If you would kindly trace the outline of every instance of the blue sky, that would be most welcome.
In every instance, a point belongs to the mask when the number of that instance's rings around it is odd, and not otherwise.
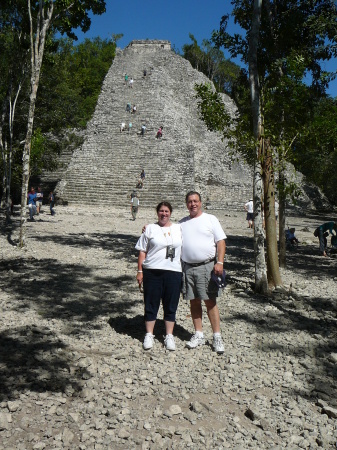
[[[104,39],[109,39],[112,34],[124,34],[123,38],[118,41],[118,46],[123,48],[134,39],[162,39],[171,41],[172,46],[179,49],[185,44],[191,42],[188,33],[192,33],[200,45],[203,39],[210,39],[213,30],[219,29],[220,20],[223,15],[231,12],[232,8],[230,0],[171,0],[167,2],[161,2],[153,0],[130,0],[124,1],[106,0],[106,14],[99,16],[93,16],[90,30],[85,34],[76,32],[80,41],[86,37],[90,38],[98,36]],[[337,97],[337,80],[333,80],[327,92],[333,97]],[[337,61],[326,62],[324,69],[333,71],[337,69]],[[231,21],[229,31],[239,31]],[[234,61],[239,64],[239,60]]]

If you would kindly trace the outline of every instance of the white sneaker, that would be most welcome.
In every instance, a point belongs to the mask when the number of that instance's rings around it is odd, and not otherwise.
[[[213,346],[213,350],[219,354],[225,353],[224,352],[224,345],[221,336],[214,336],[212,346]]]
[[[146,333],[143,344],[143,348],[144,350],[148,350],[152,348],[154,343],[154,335],[150,333]]]
[[[191,348],[189,349],[195,348],[197,347],[205,344],[205,340],[204,337],[196,334],[194,334],[191,338],[189,342],[186,343],[186,347]]]
[[[164,342],[166,349],[171,351],[175,351],[176,349],[174,338],[172,334],[167,334],[169,335],[166,335]]]

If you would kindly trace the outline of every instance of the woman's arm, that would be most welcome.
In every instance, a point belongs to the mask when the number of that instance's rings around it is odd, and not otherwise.
[[[138,265],[137,276],[136,278],[139,285],[140,286],[143,281],[143,268],[142,266],[144,261],[146,257],[146,252],[140,251],[139,250],[138,261]]]

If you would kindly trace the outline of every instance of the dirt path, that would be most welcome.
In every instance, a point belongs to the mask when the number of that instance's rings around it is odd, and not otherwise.
[[[224,356],[216,356],[209,345],[191,352],[183,346],[193,330],[188,305],[181,300],[175,329],[177,352],[167,353],[163,347],[163,321],[157,320],[155,346],[151,352],[143,352],[141,346],[144,334],[142,299],[135,281],[137,256],[134,247],[143,224],[155,221],[154,211],[141,209],[136,222],[132,221],[129,209],[83,209],[76,207],[56,207],[56,217],[49,216],[47,208],[28,228],[27,247],[22,251],[14,245],[18,238],[18,232],[0,235],[0,304],[2,320],[0,327],[0,449],[21,449],[204,448],[311,448],[336,448],[337,387],[337,259],[318,256],[318,244],[312,233],[320,218],[289,218],[286,225],[295,226],[301,247],[288,255],[288,268],[281,273],[288,292],[276,292],[270,299],[254,295],[250,285],[253,280],[253,254],[252,231],[247,228],[244,214],[216,212],[228,236],[226,264],[229,283],[219,300],[223,333],[226,349]],[[173,221],[185,215],[184,210],[174,211]],[[206,319],[205,334],[209,340],[212,332]]]

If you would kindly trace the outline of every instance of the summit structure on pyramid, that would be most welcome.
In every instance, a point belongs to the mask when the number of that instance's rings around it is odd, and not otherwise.
[[[162,40],[134,40],[123,50],[118,49],[112,65],[104,81],[94,114],[87,127],[83,144],[73,152],[70,162],[64,171],[56,189],[59,198],[67,204],[77,203],[86,204],[96,201],[103,205],[125,206],[127,197],[135,188],[139,194],[142,206],[154,207],[160,200],[169,200],[174,207],[183,207],[185,195],[191,189],[201,192],[204,205],[215,209],[220,208],[241,209],[252,193],[252,170],[242,162],[232,162],[226,142],[222,141],[220,134],[208,131],[198,113],[194,87],[196,83],[211,83],[207,77],[193,68],[189,62],[172,51],[170,42]],[[224,96],[224,102],[233,115],[236,107],[228,96]],[[144,168],[146,177],[142,188],[136,188],[141,172]],[[163,138],[156,138],[157,129],[163,126]],[[136,113],[126,111],[129,104],[136,107]],[[121,123],[125,123],[125,131],[120,131]],[[141,132],[143,124],[146,128],[143,136]]]

